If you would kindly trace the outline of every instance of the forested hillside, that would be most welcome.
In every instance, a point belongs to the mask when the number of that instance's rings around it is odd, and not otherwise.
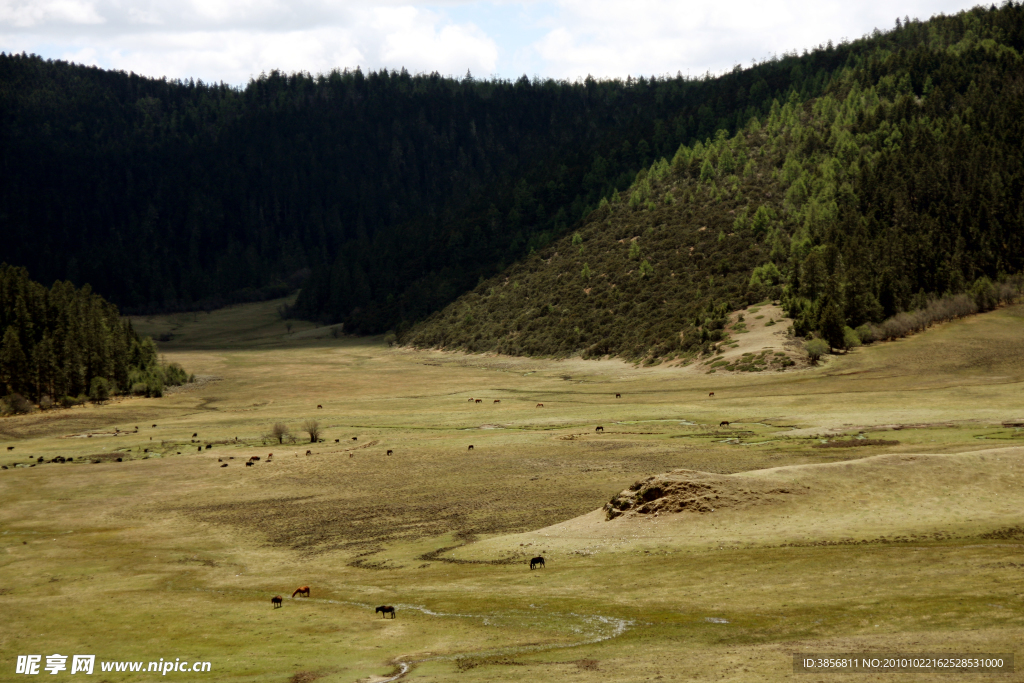
[[[117,307],[92,292],[88,285],[80,289],[67,282],[57,282],[49,289],[29,279],[26,270],[0,263],[0,403],[0,414],[29,411],[33,402],[45,407],[61,404],[69,406],[89,398],[100,401],[117,392],[160,396],[165,384],[181,384],[189,379],[183,369],[174,364],[164,367],[158,364],[156,347],[151,339],[140,337],[120,315]]]
[[[1024,270],[1024,7],[1009,4],[921,22],[902,23],[883,40],[873,39],[827,82],[823,96],[806,98],[794,91],[733,136],[725,132],[687,147],[639,172],[630,189],[601,204],[576,232],[477,287],[403,337],[409,344],[524,354],[611,354],[651,359],[708,351],[730,310],[768,297],[780,299],[794,318],[796,334],[820,333],[834,347],[844,347],[846,330],[927,304],[930,297],[969,292],[983,309],[1000,298],[994,283]]]
[[[864,46],[830,44],[800,58],[794,55],[713,79],[656,78],[621,81],[479,80],[397,72],[263,75],[242,89],[192,82],[169,82],[21,55],[0,55],[0,259],[27,268],[36,280],[87,283],[127,311],[170,310],[279,295],[310,277],[298,302],[298,315],[331,322],[346,321],[348,330],[372,332],[416,320],[568,230],[614,190],[627,188],[638,170],[686,143],[742,127],[751,116],[764,117],[774,100],[795,89],[803,100],[820,94],[835,72]]]

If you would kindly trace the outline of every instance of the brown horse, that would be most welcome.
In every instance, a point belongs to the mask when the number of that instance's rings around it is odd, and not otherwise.
[[[387,614],[390,614],[392,619],[396,617],[396,609],[392,606],[379,606],[375,609],[375,613],[381,613],[383,618],[385,618]]]
[[[730,425],[729,421],[722,421],[719,426],[722,427],[726,427],[730,426]]]
[[[317,409],[322,409],[323,407],[323,406],[318,404],[317,407]]]
[[[543,403],[539,403],[535,406],[538,408],[543,408],[544,406],[544,404]]]
[[[530,559],[530,569],[532,570],[536,567],[545,568],[545,561],[542,556],[538,556]]]
[[[467,450],[474,450],[474,446],[473,445],[469,445]]]
[[[709,397],[714,397],[715,395],[715,393],[713,391],[709,393]]]
[[[621,398],[621,393],[616,393],[615,396],[616,399]]]
[[[474,402],[475,399],[474,398],[470,398],[469,397],[468,402]]]
[[[482,399],[475,399],[475,403],[482,403]]]
[[[595,432],[599,432],[603,433],[604,431],[604,430],[603,426],[597,426],[595,430]]]
[[[283,598],[280,594],[271,598],[271,600],[274,608],[278,608],[282,606],[283,602]]]
[[[500,399],[496,399],[492,402],[496,404],[498,403],[501,403],[501,401]]]
[[[391,456],[393,454],[393,450],[389,449],[388,449],[386,454],[387,456]]]
[[[293,592],[292,596],[293,598],[297,595],[305,596],[306,597],[310,597],[310,588],[307,584],[307,586],[302,586],[298,588]]]
[[[312,454],[311,450],[307,450],[306,453],[307,456],[311,456]]]

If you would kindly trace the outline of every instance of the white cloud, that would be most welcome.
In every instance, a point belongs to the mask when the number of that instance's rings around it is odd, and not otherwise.
[[[395,68],[460,75],[468,69],[480,77],[495,74],[515,78],[522,73],[571,79],[588,75],[607,77],[647,74],[719,72],[785,51],[802,50],[831,39],[856,38],[876,28],[889,28],[897,15],[926,18],[939,11],[951,13],[972,5],[968,0],[865,0],[855,3],[832,0],[737,0],[715,3],[686,0],[557,0],[548,3],[537,0],[365,0],[177,0],[0,0],[0,51],[24,51],[150,75],[244,84],[250,77],[269,70],[322,72],[341,67]]]
[[[96,12],[95,3],[78,0],[1,0],[0,5],[0,25],[8,25],[18,28],[26,28],[51,24],[103,24],[103,18]]]
[[[954,12],[974,4],[963,0],[868,2],[853,3],[837,0],[736,0],[714,3],[705,1],[637,0],[627,3],[614,0],[559,0],[554,17],[544,36],[531,45],[552,76],[572,78],[588,73],[605,76],[673,73],[690,70],[694,76],[705,71],[719,72],[782,52],[810,48],[827,40],[856,39],[876,28],[889,29],[897,16],[908,15],[925,19],[941,11]]]

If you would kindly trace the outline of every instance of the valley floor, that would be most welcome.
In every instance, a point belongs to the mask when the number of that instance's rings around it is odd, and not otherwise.
[[[544,360],[391,349],[377,339],[352,340],[302,322],[287,330],[270,302],[217,311],[132,321],[143,334],[172,334],[160,352],[202,379],[160,399],[132,399],[0,420],[0,570],[0,680],[14,680],[17,655],[96,654],[98,681],[182,680],[328,682],[382,681],[402,673],[406,681],[682,681],[849,680],[849,674],[794,674],[793,653],[1012,653],[1024,634],[1024,426],[1024,359],[1024,305],[1013,306],[835,357],[822,366],[777,372],[708,372],[693,366],[640,368],[620,361]],[[99,662],[160,660],[210,661],[207,674],[99,672]],[[652,477],[632,492],[659,490],[611,521],[602,507],[618,494]],[[969,680],[1024,680],[1023,662],[1013,674],[970,674]],[[307,419],[319,421],[323,439],[313,444],[300,428]],[[275,422],[287,424],[295,440],[270,437]],[[900,680],[891,674],[859,674],[857,680]],[[395,620],[373,612],[381,604],[397,608]],[[938,673],[914,675],[914,680],[953,680]],[[310,585],[311,597],[290,597],[302,585]],[[534,556],[545,557],[544,569],[529,570]]]

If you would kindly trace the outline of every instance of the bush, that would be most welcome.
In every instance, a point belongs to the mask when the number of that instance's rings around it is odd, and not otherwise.
[[[857,327],[855,331],[861,344],[870,344],[876,340],[873,330],[873,326],[866,323]]]
[[[828,343],[821,339],[816,338],[805,343],[805,351],[807,352],[809,360],[813,363],[816,363],[820,358],[828,353],[830,349]]]
[[[856,331],[848,326],[844,327],[844,347],[848,350],[861,346],[862,343]]]
[[[31,412],[35,409],[34,405],[27,399],[17,393],[12,393],[0,399],[0,414],[6,415],[21,414],[27,414]]]
[[[95,403],[103,402],[109,399],[111,392],[110,383],[105,377],[94,377],[90,385],[89,396],[89,400]]]

